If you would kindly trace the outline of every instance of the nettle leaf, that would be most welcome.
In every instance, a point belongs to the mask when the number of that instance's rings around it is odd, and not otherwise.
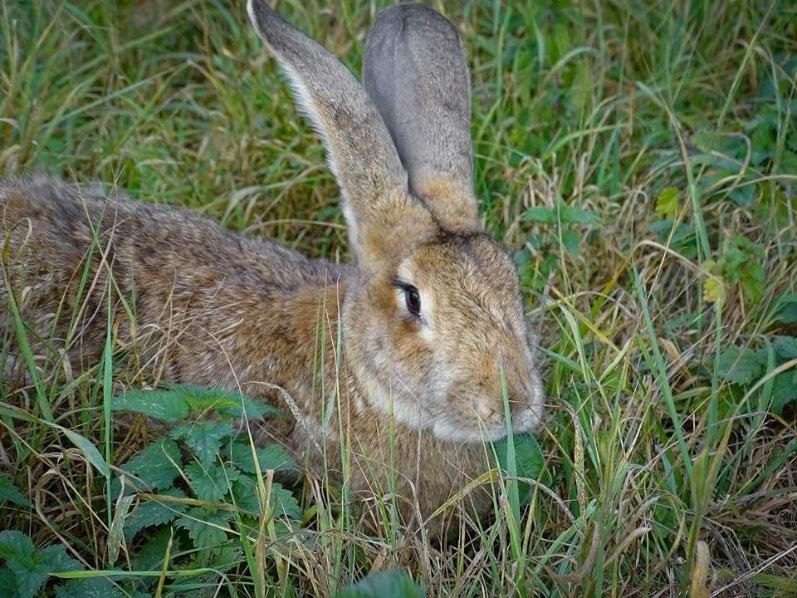
[[[208,466],[214,462],[220,450],[221,440],[233,436],[234,430],[230,422],[199,422],[192,424],[184,424],[174,429],[171,433],[173,439],[183,439],[192,450],[203,465]]]
[[[231,516],[227,513],[213,508],[193,508],[176,522],[176,526],[187,531],[196,548],[207,548],[216,547],[227,540],[227,532],[219,527],[228,528]]]
[[[732,346],[721,353],[718,364],[719,374],[724,379],[737,384],[746,385],[761,374],[763,365],[756,351],[751,349]]]
[[[348,586],[336,594],[336,598],[424,598],[427,594],[420,586],[415,583],[406,571],[400,570],[391,570],[373,573],[354,584]]]
[[[175,422],[186,419],[189,414],[189,405],[184,394],[175,389],[163,390],[141,390],[130,390],[120,397],[115,397],[113,403],[113,410],[120,410],[137,412],[165,422]]]
[[[781,357],[785,359],[793,359],[797,358],[797,338],[788,336],[777,336],[774,341],[774,348],[776,353]]]
[[[771,411],[777,415],[781,415],[786,405],[793,401],[797,401],[797,371],[792,370],[778,374],[775,378],[772,390],[772,400]]]
[[[211,463],[206,467],[196,462],[189,465],[184,469],[190,480],[193,492],[198,499],[211,502],[218,502],[229,492],[231,484],[238,479],[240,472],[234,467],[225,468],[217,463]]]
[[[522,219],[526,221],[538,222],[548,224],[553,224],[557,221],[555,212],[552,208],[544,206],[535,206],[527,209],[522,215]]]
[[[254,480],[251,476],[246,475],[242,475],[233,483],[232,490],[232,494],[234,498],[236,506],[240,509],[256,515],[259,514],[260,507]]]
[[[563,223],[592,224],[599,222],[600,218],[594,213],[578,207],[570,205],[561,206],[560,213],[560,218]]]
[[[0,571],[0,596],[6,596],[11,597],[16,596],[16,591],[17,587],[15,575],[9,569],[3,568]]]
[[[270,497],[270,504],[274,515],[278,517],[283,516],[293,519],[299,519],[302,512],[297,500],[291,492],[275,481],[272,485]]]
[[[89,577],[78,579],[71,579],[66,583],[57,587],[55,592],[56,598],[113,598],[127,596],[119,588],[114,585],[110,579],[103,577]]]
[[[187,505],[176,502],[160,502],[154,499],[140,500],[135,510],[126,517],[124,531],[125,538],[129,543],[138,532],[147,527],[162,525],[172,521],[187,510]],[[164,496],[180,498],[184,498],[185,494],[182,490],[171,488],[159,493]]]
[[[565,230],[561,236],[561,240],[564,247],[572,256],[579,256],[580,245],[582,237],[579,233],[574,230]]]
[[[299,470],[294,460],[285,450],[281,445],[276,444],[272,444],[263,448],[259,447],[255,447],[255,451],[261,472],[271,469],[277,471],[290,471]],[[247,473],[256,473],[254,460],[252,456],[252,449],[248,443],[236,442],[231,445],[229,453],[230,459],[243,471]]]
[[[179,465],[181,461],[180,451],[176,443],[167,439],[162,439],[148,445],[145,449],[131,459],[123,466],[123,470],[132,473],[143,481],[149,487],[146,489],[159,489],[171,487],[173,481],[179,472],[175,464]]]
[[[262,418],[267,415],[281,413],[279,409],[261,401],[256,401],[243,394],[218,388],[207,388],[191,385],[181,385],[172,388],[182,393],[187,401],[192,412],[201,415],[214,411],[229,417],[242,417],[245,408],[248,418]]]
[[[0,558],[4,559],[8,561],[14,559],[26,559],[31,557],[35,551],[35,546],[32,541],[28,536],[21,532],[13,530],[0,531]]]
[[[30,502],[14,485],[7,477],[0,475],[0,503],[6,501],[21,506],[29,506]]]
[[[790,324],[797,323],[797,294],[792,293],[788,293],[779,298],[776,310],[775,318],[780,322],[784,324]]]
[[[291,492],[278,483],[272,482],[270,498],[270,507],[275,517],[286,517],[292,519],[300,519],[302,513],[299,503]],[[260,514],[260,505],[258,497],[258,492],[255,480],[249,476],[242,475],[234,484],[233,489],[236,505],[241,509],[254,514]]]
[[[52,573],[82,569],[80,563],[68,556],[64,547],[59,545],[45,547],[37,551],[32,541],[24,534],[17,531],[7,530],[0,533],[0,558],[5,560],[8,573],[3,574],[2,585],[13,584],[14,592],[10,594],[22,598],[31,598],[36,595]]]

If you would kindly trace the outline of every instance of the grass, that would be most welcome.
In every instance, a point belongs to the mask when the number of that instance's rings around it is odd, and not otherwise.
[[[334,483],[299,487],[301,518],[316,540],[287,542],[272,522],[243,534],[247,522],[221,525],[226,563],[191,548],[180,528],[152,527],[125,547],[118,563],[108,557],[120,505],[78,443],[99,447],[93,460],[119,466],[154,439],[143,418],[112,418],[110,400],[126,380],[114,367],[111,337],[102,367],[57,383],[40,377],[42,356],[32,355],[14,306],[8,306],[17,328],[3,330],[0,363],[17,350],[26,357],[34,388],[1,390],[0,469],[21,495],[4,486],[0,528],[27,533],[38,548],[60,546],[87,569],[116,570],[119,587],[153,574],[150,592],[249,595],[328,594],[372,571],[404,567],[434,595],[794,595],[797,591],[797,196],[797,5],[788,1],[544,2],[433,3],[458,24],[468,48],[473,84],[477,192],[485,225],[515,256],[532,319],[541,327],[549,417],[539,438],[546,464],[523,502],[513,479],[502,480],[497,515],[444,546],[402,535],[395,525],[374,536],[350,510],[331,511],[314,496],[335,496]],[[206,213],[236,231],[266,236],[308,254],[346,260],[345,229],[319,141],[296,112],[286,87],[247,21],[243,4],[214,1],[12,1],[0,5],[0,171],[9,174],[45,170],[82,181],[99,180],[116,184],[141,201],[185,207]],[[279,1],[279,11],[358,70],[364,35],[383,2],[355,3]],[[136,565],[155,536],[170,555],[156,554],[147,573]],[[257,480],[266,496],[272,481],[263,471]]]

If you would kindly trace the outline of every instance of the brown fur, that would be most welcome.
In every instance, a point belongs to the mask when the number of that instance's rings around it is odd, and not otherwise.
[[[515,431],[533,431],[542,419],[542,401],[533,334],[523,312],[516,271],[510,259],[479,227],[470,179],[469,106],[469,101],[450,104],[468,112],[448,119],[435,138],[436,153],[447,152],[432,169],[435,182],[424,196],[408,186],[408,180],[424,181],[425,172],[412,172],[413,157],[437,155],[404,139],[401,160],[382,117],[362,87],[337,59],[282,20],[261,0],[251,0],[250,17],[291,77],[303,106],[324,135],[333,168],[344,192],[344,205],[355,263],[347,267],[307,258],[265,241],[237,236],[191,212],[148,205],[41,176],[0,182],[0,213],[4,238],[2,304],[10,307],[10,288],[38,352],[62,351],[75,372],[97,363],[105,341],[109,292],[117,342],[142,369],[160,379],[238,390],[284,408],[293,418],[266,431],[318,472],[348,476],[349,487],[360,498],[387,493],[393,479],[404,518],[419,512],[425,518],[489,467],[484,441],[506,435],[505,393]],[[452,27],[434,11],[404,6],[407,27],[445,31],[443,52],[457,68],[428,70],[417,60],[415,93],[424,94],[424,75],[433,70],[436,90],[450,71],[451,88],[470,93],[460,44],[449,44]],[[413,56],[435,61],[434,37],[410,36]],[[391,8],[373,27],[377,37],[403,20]],[[432,119],[441,101],[434,92],[422,102],[422,116]],[[417,289],[421,308],[417,316],[409,310],[408,288]],[[6,309],[0,322],[3,335],[12,333],[11,311]],[[471,495],[479,512],[488,506],[486,491]],[[21,383],[13,366],[3,373],[4,385]],[[383,50],[390,55],[392,37],[383,35]],[[400,43],[392,53],[407,51]]]

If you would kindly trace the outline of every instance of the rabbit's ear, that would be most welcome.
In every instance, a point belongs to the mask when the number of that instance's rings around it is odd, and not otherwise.
[[[363,63],[363,81],[367,91],[376,104],[391,134],[409,178],[410,189],[424,200],[442,227],[451,229],[478,228],[477,204],[473,189],[472,163],[473,157],[470,129],[471,107],[469,75],[464,52],[456,29],[447,19],[430,8],[410,3],[387,8],[380,13],[368,37]]]
[[[408,178],[382,117],[363,87],[341,62],[321,46],[285,21],[263,0],[248,0],[247,8],[251,20],[260,35],[273,52],[292,85],[297,103],[309,117],[324,139],[331,168],[341,188],[344,200],[343,211],[347,221],[353,253],[360,263],[373,262],[402,250],[411,236],[416,236],[435,226],[428,210],[408,193]]]

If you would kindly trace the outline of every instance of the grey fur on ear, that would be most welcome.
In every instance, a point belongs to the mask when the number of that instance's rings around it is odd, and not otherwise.
[[[392,229],[407,231],[425,227],[431,217],[420,202],[412,200],[408,192],[407,174],[380,113],[360,83],[339,60],[320,45],[283,20],[264,0],[249,0],[247,7],[251,20],[260,35],[276,56],[292,85],[298,104],[307,114],[323,137],[329,154],[329,162],[343,193],[343,211],[347,220],[351,245],[358,262],[393,253],[399,241],[396,234],[386,235],[384,231]]]
[[[465,55],[456,29],[448,20],[431,8],[413,4],[401,4],[381,11],[368,37],[363,63],[363,80],[366,90],[377,106],[390,132],[403,164],[409,175],[410,189],[424,201],[443,228],[458,229],[478,227],[476,199],[473,192],[470,81]]]

